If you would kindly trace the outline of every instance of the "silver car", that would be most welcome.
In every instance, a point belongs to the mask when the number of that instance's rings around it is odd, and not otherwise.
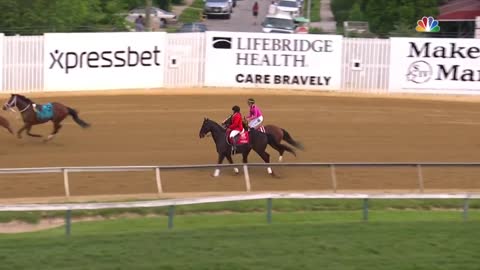
[[[212,15],[221,15],[226,16],[228,20],[229,19],[231,15],[232,11],[232,2],[228,0],[206,0],[203,13],[207,18]]]

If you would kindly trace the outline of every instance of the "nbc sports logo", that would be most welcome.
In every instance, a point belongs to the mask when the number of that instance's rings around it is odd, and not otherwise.
[[[438,32],[440,31],[439,22],[432,17],[431,16],[427,17],[425,15],[422,19],[417,21],[416,31],[419,32]]]

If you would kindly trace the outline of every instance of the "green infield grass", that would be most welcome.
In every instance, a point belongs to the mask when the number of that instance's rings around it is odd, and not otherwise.
[[[167,216],[113,219],[91,222],[79,222],[72,225],[71,237],[66,237],[63,227],[40,232],[5,235],[0,234],[0,269],[190,269],[250,269],[402,269],[478,269],[480,262],[480,213],[477,209],[470,211],[468,221],[462,221],[462,212],[458,210],[393,210],[370,210],[368,222],[362,221],[362,212],[357,210],[309,210],[297,212],[273,212],[272,224],[266,224],[266,213],[221,213],[187,214],[175,216],[174,229],[167,229]]]

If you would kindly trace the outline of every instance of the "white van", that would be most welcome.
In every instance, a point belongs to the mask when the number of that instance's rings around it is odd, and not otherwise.
[[[296,26],[292,17],[288,14],[281,12],[278,13],[274,15],[267,15],[262,23],[262,31],[266,33],[294,33],[295,31]]]

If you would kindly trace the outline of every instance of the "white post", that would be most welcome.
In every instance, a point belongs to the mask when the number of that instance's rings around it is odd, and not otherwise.
[[[422,169],[420,164],[417,164],[417,169],[419,185],[420,192],[423,193],[424,191],[423,174]]]
[[[335,166],[334,164],[330,164],[330,168],[331,174],[332,184],[333,192],[336,193],[337,187],[336,175]]]
[[[162,184],[161,186],[161,181],[160,168],[156,167],[158,168],[155,168],[156,179],[157,189],[159,194],[163,193]]]
[[[250,179],[248,170],[248,166],[245,164],[243,166],[245,181],[246,187],[246,191],[249,192],[251,191]]]
[[[478,16],[476,17],[475,28],[476,28],[475,31],[475,38],[480,38],[480,16]]]
[[[69,170],[65,169],[63,171],[64,182],[65,194],[68,199],[70,197],[69,182],[68,171]]]

